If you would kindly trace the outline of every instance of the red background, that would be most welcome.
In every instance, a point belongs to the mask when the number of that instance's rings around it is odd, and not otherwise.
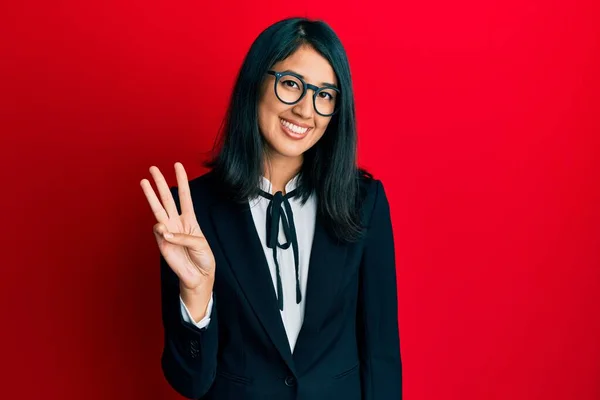
[[[192,178],[204,172],[199,163],[210,148],[222,118],[235,75],[250,44],[263,28],[280,18],[295,15],[326,19],[340,36],[349,54],[356,92],[361,162],[383,181],[391,203],[398,261],[401,343],[404,366],[404,391],[406,400],[555,399],[599,400],[600,396],[600,219],[599,202],[600,20],[596,1],[439,1],[402,2],[244,1],[238,4],[164,1],[92,2],[71,0],[58,2],[5,1],[0,7],[1,227],[1,347],[0,399],[176,399],[160,372],[161,332],[158,251],[151,230],[154,221],[139,185],[153,163],[166,172],[169,182],[175,185],[173,163],[182,160]]]

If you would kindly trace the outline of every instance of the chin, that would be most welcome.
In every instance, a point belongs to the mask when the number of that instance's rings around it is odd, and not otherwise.
[[[310,148],[310,137],[307,136],[300,140],[296,140],[289,138],[282,131],[277,131],[265,138],[268,144],[270,151],[276,155],[288,158],[297,158],[303,155],[304,152]]]
[[[271,151],[276,154],[288,158],[297,158],[302,156],[307,149],[303,147],[283,144],[279,143],[274,146],[270,145]]]

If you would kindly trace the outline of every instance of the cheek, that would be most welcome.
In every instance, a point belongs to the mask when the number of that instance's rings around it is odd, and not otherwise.
[[[272,99],[268,94],[259,102],[258,108],[259,126],[262,132],[267,132],[279,123],[279,119],[278,115],[282,113],[285,109],[285,105],[281,103],[276,99]]]
[[[259,103],[258,118],[259,129],[261,133],[268,133],[269,131],[269,127],[272,123],[270,121],[270,115],[272,114],[268,109],[268,108],[263,102]]]

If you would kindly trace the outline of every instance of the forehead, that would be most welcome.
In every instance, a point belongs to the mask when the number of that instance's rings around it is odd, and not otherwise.
[[[279,71],[292,71],[302,75],[307,82],[320,86],[324,83],[329,83],[338,84],[333,68],[326,59],[310,46],[301,46],[287,58],[275,64],[272,69]]]

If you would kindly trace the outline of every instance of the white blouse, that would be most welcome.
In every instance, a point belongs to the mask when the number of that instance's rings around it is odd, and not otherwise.
[[[299,256],[299,280],[302,299],[298,305],[296,301],[296,282],[294,256],[292,246],[285,249],[277,247],[277,259],[279,263],[283,294],[284,309],[280,312],[292,353],[304,319],[306,287],[307,283],[310,254],[314,235],[316,212],[316,199],[313,193],[304,205],[301,205],[298,197],[289,198],[289,202],[292,209],[298,242]],[[259,195],[257,198],[249,200],[250,207],[255,227],[263,247],[275,290],[277,296],[276,268],[272,249],[267,246],[267,233],[266,229],[267,207],[271,201]],[[192,323],[200,329],[209,325],[213,301],[211,296],[205,317],[198,322],[193,321],[189,311],[180,296],[181,310],[183,320],[188,323]],[[272,194],[272,185],[265,177],[261,177],[260,188],[268,193]],[[296,188],[298,174],[288,182],[284,192],[288,193]],[[279,231],[279,242],[284,244],[287,240],[283,230],[282,222],[280,222]]]

